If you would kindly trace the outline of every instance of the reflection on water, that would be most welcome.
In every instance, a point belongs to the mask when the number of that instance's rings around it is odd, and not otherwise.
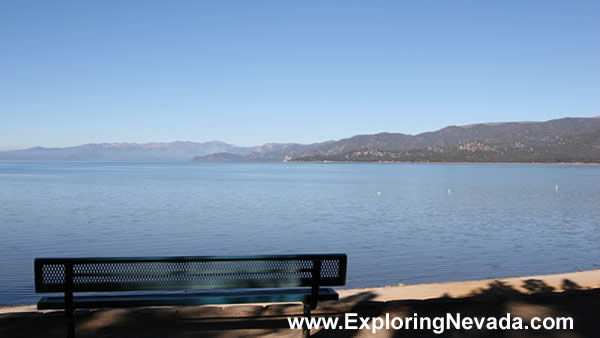
[[[68,256],[221,255],[344,252],[349,255],[348,287],[359,287],[564,272],[600,267],[600,166],[547,165],[391,164],[319,164],[287,163],[263,164],[197,164],[0,162],[0,304],[23,304],[36,302],[33,286],[33,261],[35,257]]]

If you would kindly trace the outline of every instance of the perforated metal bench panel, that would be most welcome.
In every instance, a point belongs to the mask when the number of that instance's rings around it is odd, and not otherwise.
[[[73,298],[73,303],[75,308],[109,308],[155,306],[185,306],[198,305],[221,304],[262,303],[307,302],[311,294],[311,289],[302,289],[249,290],[239,291],[231,291],[227,290],[213,291],[205,291],[185,293],[180,293],[140,295],[98,296],[79,296]],[[38,304],[38,309],[63,309],[65,305],[63,297],[43,297]],[[339,296],[336,291],[330,288],[321,288],[319,291],[319,301],[334,300],[338,300]]]
[[[65,273],[68,266],[72,266],[72,291],[77,292],[151,290],[225,289],[232,288],[272,288],[312,286],[312,270],[315,260],[321,261],[319,286],[337,286],[345,284],[346,268],[346,254],[329,254],[323,255],[250,256],[238,257],[156,257],[134,258],[39,258],[35,260],[36,292],[63,292],[65,288]]]

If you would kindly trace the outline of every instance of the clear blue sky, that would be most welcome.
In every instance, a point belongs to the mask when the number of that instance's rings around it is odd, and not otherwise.
[[[203,141],[217,139],[240,145],[253,145],[268,142],[313,142],[384,131],[414,134],[451,125],[493,121],[544,120],[567,116],[600,116],[600,1],[173,1],[50,1],[2,0],[0,4],[0,149],[120,141],[137,142],[182,140]]]

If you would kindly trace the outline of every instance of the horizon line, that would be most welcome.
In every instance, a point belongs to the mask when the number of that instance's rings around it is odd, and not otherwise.
[[[38,148],[43,149],[59,149],[70,148],[93,145],[162,145],[178,143],[191,143],[195,144],[218,143],[225,144],[231,146],[243,148],[255,148],[267,145],[276,144],[293,144],[306,145],[337,141],[358,136],[385,134],[401,134],[409,136],[417,136],[425,133],[436,132],[446,128],[456,127],[469,128],[480,125],[498,125],[514,123],[516,124],[545,123],[552,121],[564,119],[600,119],[600,115],[588,117],[576,117],[568,116],[541,121],[508,121],[480,122],[461,125],[449,125],[435,130],[425,131],[419,133],[413,134],[398,132],[383,131],[367,133],[361,133],[337,139],[332,139],[321,141],[317,141],[309,143],[292,142],[286,142],[282,141],[276,142],[266,142],[261,144],[249,145],[240,145],[217,139],[202,141],[181,140],[181,139],[170,141],[148,141],[144,142],[118,141],[93,142],[70,145],[58,146],[45,146],[41,145],[25,147],[0,146],[0,152],[21,151],[34,149]]]

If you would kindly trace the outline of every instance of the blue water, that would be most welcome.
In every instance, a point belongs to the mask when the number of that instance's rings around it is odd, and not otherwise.
[[[348,288],[567,272],[600,267],[600,166],[571,165],[443,164],[320,164],[286,163],[265,164],[129,163],[0,162],[0,304],[30,304],[37,301],[33,284],[33,258],[53,256],[107,256],[279,254],[345,252],[349,255]]]

